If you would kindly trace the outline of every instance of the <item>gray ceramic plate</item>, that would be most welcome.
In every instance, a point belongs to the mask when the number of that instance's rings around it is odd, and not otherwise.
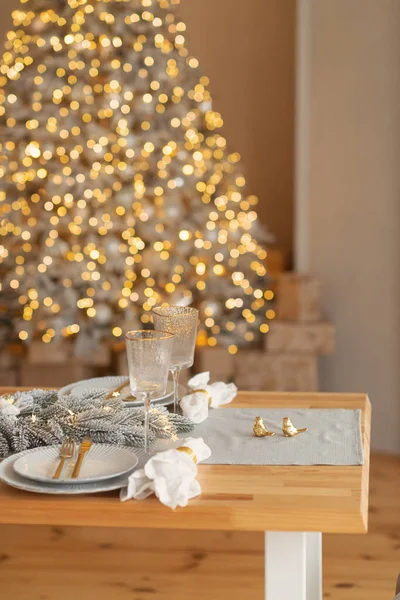
[[[83,380],[70,384],[62,388],[59,392],[60,396],[64,396],[73,393],[80,393],[86,390],[93,389],[106,389],[110,391],[119,387],[125,382],[127,383],[127,387],[121,393],[121,399],[125,401],[126,406],[135,407],[143,406],[143,402],[138,400],[130,401],[129,380],[127,376],[107,376]],[[169,380],[167,387],[167,393],[163,396],[152,403],[166,406],[173,404],[173,383]],[[185,396],[186,391],[183,386],[179,386],[179,397]]]
[[[23,477],[31,480],[49,483],[53,485],[74,485],[82,483],[91,483],[98,482],[124,475],[131,472],[137,466],[138,458],[130,449],[109,444],[93,444],[85,456],[80,472],[79,479],[70,479],[78,455],[79,445],[76,445],[74,457],[66,460],[59,480],[53,480],[53,475],[59,463],[60,445],[36,448],[20,457],[13,463],[14,471]]]
[[[27,454],[37,450],[35,449],[22,452],[11,456],[5,459],[0,465],[0,480],[9,485],[15,488],[30,492],[57,495],[69,495],[90,494],[110,491],[119,489],[126,486],[129,474],[122,475],[105,481],[88,483],[56,485],[52,483],[47,483],[28,480],[15,472],[13,466],[15,461]],[[135,449],[135,452],[139,458],[143,451]]]

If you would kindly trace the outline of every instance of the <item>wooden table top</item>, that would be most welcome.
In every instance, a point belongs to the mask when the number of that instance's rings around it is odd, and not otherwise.
[[[164,506],[154,497],[141,501],[120,502],[117,492],[84,496],[51,496],[28,493],[0,484],[0,524],[151,528],[174,529],[255,531],[318,531],[328,533],[366,533],[368,522],[368,498],[371,408],[368,397],[364,394],[277,393],[241,392],[230,406],[250,408],[336,408],[361,409],[364,458],[364,466],[269,466],[199,465],[199,481],[203,490],[201,496],[190,501],[188,507],[174,511]]]

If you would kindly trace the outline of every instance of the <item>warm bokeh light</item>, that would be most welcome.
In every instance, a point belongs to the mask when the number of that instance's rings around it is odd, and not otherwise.
[[[257,197],[245,195],[246,181],[239,167],[240,155],[228,151],[226,138],[221,134],[222,116],[213,109],[208,78],[200,73],[198,60],[191,56],[186,45],[186,28],[174,11],[180,0],[66,0],[47,9],[37,8],[36,0],[21,0],[21,7],[12,13],[14,27],[8,34],[0,70],[0,257],[4,302],[16,297],[17,310],[13,313],[15,329],[22,342],[38,334],[46,344],[60,335],[91,336],[93,331],[114,340],[122,335],[125,320],[139,319],[147,325],[152,308],[163,301],[198,305],[204,318],[198,340],[211,346],[222,340],[233,355],[242,342],[252,342],[269,329],[265,321],[274,318],[266,303],[274,296],[266,287],[266,251],[258,243],[267,239],[256,217]]]

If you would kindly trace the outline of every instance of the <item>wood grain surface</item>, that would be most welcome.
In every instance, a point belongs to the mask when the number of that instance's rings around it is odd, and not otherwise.
[[[162,530],[63,527],[55,526],[24,526],[2,525],[0,529],[0,600],[179,600],[244,600],[264,600],[264,555],[263,534],[244,532],[176,531]],[[400,565],[400,459],[381,455],[372,457],[371,474],[370,529],[368,535],[324,535],[323,540],[324,564],[324,600],[393,600],[396,579]]]
[[[17,524],[66,526],[119,527],[232,531],[319,531],[331,533],[365,533],[367,529],[369,472],[370,428],[370,402],[365,394],[306,394],[241,392],[231,406],[260,408],[276,407],[317,408],[358,408],[362,410],[362,427],[365,461],[363,466],[270,466],[200,465],[198,478],[202,487],[202,495],[191,501],[188,507],[174,511],[162,505],[154,497],[142,502],[119,503],[117,493],[78,497],[58,497],[25,493],[0,483],[0,524]]]

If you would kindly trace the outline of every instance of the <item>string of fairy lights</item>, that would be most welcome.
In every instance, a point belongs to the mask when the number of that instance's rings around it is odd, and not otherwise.
[[[150,323],[152,307],[162,302],[198,305],[204,318],[199,342],[214,346],[220,339],[234,354],[242,341],[252,342],[268,330],[268,320],[275,316],[268,304],[274,294],[267,288],[266,251],[255,239],[267,239],[257,220],[257,197],[245,194],[246,181],[239,169],[240,154],[228,152],[226,138],[219,132],[224,120],[212,107],[208,78],[200,73],[198,61],[188,53],[185,35],[186,27],[173,10],[180,0],[21,0],[21,7],[12,13],[14,27],[8,34],[0,72],[0,267],[3,274],[2,287],[15,293],[20,309],[14,317],[15,330],[22,342],[39,335],[46,344],[56,337],[87,336],[88,340],[121,337],[126,322]]]

